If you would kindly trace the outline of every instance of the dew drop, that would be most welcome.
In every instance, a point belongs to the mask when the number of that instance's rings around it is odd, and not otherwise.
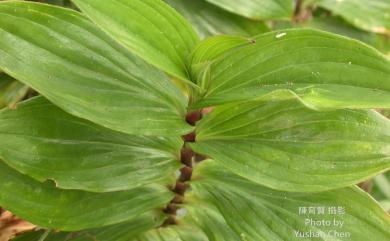
[[[176,215],[179,217],[185,217],[186,216],[188,212],[186,208],[181,208],[176,211]]]
[[[275,37],[278,39],[286,35],[288,33],[282,32],[284,33],[278,33]]]

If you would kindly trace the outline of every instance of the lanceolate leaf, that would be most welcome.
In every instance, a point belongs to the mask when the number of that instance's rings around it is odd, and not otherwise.
[[[194,176],[194,180],[191,185],[193,191],[188,196],[188,202],[206,205],[217,210],[221,214],[228,225],[240,238],[234,240],[287,240],[291,241],[306,240],[352,240],[356,241],[377,240],[390,240],[389,217],[369,195],[355,187],[351,187],[327,192],[310,194],[282,192],[276,191],[251,182],[226,171],[223,167],[209,159],[197,167]],[[324,235],[324,237],[307,236],[303,237],[304,233],[308,235]],[[323,219],[326,224],[318,225]],[[205,220],[200,218],[199,222],[208,222]],[[208,239],[210,240],[230,240],[223,239]],[[342,227],[339,222],[343,222]]]
[[[167,188],[158,185],[140,187],[125,191],[105,193],[96,193],[73,190],[61,190],[54,187],[49,183],[41,183],[19,173],[9,167],[0,161],[0,187],[1,191],[0,200],[0,205],[20,217],[30,222],[44,227],[53,228],[65,231],[79,230],[105,226],[130,220],[142,214],[155,209],[161,209],[171,200],[173,195]]]
[[[191,129],[184,121],[184,116],[186,100],[173,85],[167,77],[163,74],[131,54],[114,42],[80,14],[74,11],[47,5],[23,2],[0,2],[0,67],[7,73],[19,80],[31,86],[54,103],[72,114],[89,120],[112,129],[132,134],[157,135],[171,135],[187,133]]]
[[[28,87],[9,76],[4,73],[0,72],[0,108],[8,105],[11,106],[15,104],[23,98],[26,94],[28,90]]]
[[[100,27],[129,49],[147,61],[174,76],[183,79],[188,79],[188,69],[186,65],[186,58],[198,40],[198,37],[188,22],[180,15],[165,3],[160,0],[74,0],[77,6]]]
[[[232,101],[245,100],[265,95],[277,89],[288,89],[294,92],[308,105],[314,108],[363,108],[390,107],[390,61],[374,49],[357,41],[340,36],[316,30],[300,29],[291,29],[264,34],[254,38],[254,43],[227,52],[210,66],[209,81],[203,100],[193,107],[216,105]]]
[[[204,0],[164,0],[173,7],[189,21],[198,33],[201,38],[205,38],[210,36],[224,34],[229,34],[241,36],[251,36],[268,31],[268,27],[262,22],[251,20],[226,11],[218,7],[208,3]]]
[[[293,13],[294,5],[294,1],[290,0],[250,0],[252,1],[244,0],[205,0],[235,14],[239,14],[248,18],[265,20],[268,19],[289,19]]]
[[[344,110],[337,111],[319,112],[309,109],[295,99],[276,101],[253,101],[223,106],[216,109],[198,123],[196,134],[196,142],[190,145],[195,151],[213,158],[231,171],[260,184],[276,189],[288,191],[319,191],[347,186],[358,182],[390,168],[390,121],[374,111]]]
[[[43,97],[39,97],[17,106],[17,110],[7,110],[0,112],[0,157],[12,167],[40,181],[49,179],[54,181],[58,187],[69,189],[79,189],[99,192],[131,189],[135,187],[154,182],[166,182],[169,177],[174,178],[174,172],[180,168],[179,158],[182,142],[181,138],[168,138],[133,136],[110,130],[87,121],[73,116],[63,111],[46,100]]]
[[[390,1],[386,0],[372,0],[368,1],[364,0],[308,0],[307,3],[314,3],[329,10],[333,13],[342,17],[352,24],[361,29],[373,32],[390,34]]]

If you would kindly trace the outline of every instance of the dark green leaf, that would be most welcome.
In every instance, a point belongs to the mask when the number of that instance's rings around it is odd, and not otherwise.
[[[313,108],[374,108],[379,107],[390,108],[390,61],[376,50],[355,40],[317,30],[297,29],[292,29],[273,32],[258,36],[254,38],[254,44],[250,44],[228,51],[210,66],[210,72],[203,99],[193,107],[210,106],[225,103],[231,101],[240,101],[263,96],[277,89],[286,89],[291,90],[299,96],[305,103]]]
[[[58,187],[68,189],[78,189],[101,192],[131,189],[148,183],[163,182],[174,179],[174,173],[181,165],[179,161],[180,151],[183,141],[179,138],[169,138],[133,136],[110,130],[87,121],[73,116],[63,111],[46,100],[42,96],[17,106],[17,110],[7,110],[0,112],[0,157],[8,164],[19,171],[28,175],[40,181],[53,180]]]
[[[49,183],[41,183],[19,173],[9,167],[0,161],[0,187],[1,191],[0,200],[0,205],[14,214],[28,221],[40,226],[57,229],[65,231],[69,231],[106,226],[131,220],[136,217],[144,213],[157,209],[161,209],[172,199],[173,195],[167,188],[161,186],[155,185],[140,187],[125,191],[105,193],[96,193],[73,190],[61,190],[54,187]]]
[[[238,0],[205,0],[235,14],[239,14],[248,18],[265,20],[268,19],[289,19],[293,13],[294,5],[294,1],[292,0]]]
[[[19,236],[14,239],[11,240],[13,241],[39,241],[42,236],[45,232],[45,230],[40,230],[42,231],[29,232],[25,234]],[[69,241],[69,234],[67,233],[57,233],[51,232],[44,241]],[[86,240],[84,241],[94,241],[90,239]]]
[[[320,191],[342,187],[357,183],[378,173],[390,168],[390,121],[374,111],[346,110],[319,112],[307,108],[295,98],[277,101],[255,101],[245,102],[218,107],[198,123],[196,133],[196,142],[190,145],[195,151],[213,158],[231,171],[258,183],[276,189],[288,191],[303,191],[307,192]]]
[[[220,8],[208,3],[203,0],[164,0],[173,7],[189,21],[201,37],[202,39],[210,36],[224,34],[229,34],[243,36],[251,36],[268,31],[269,29],[265,23],[248,19],[232,13],[225,11]]]
[[[156,135],[168,135],[185,134],[192,129],[184,121],[186,100],[173,85],[165,75],[145,63],[114,42],[80,14],[74,11],[47,5],[24,2],[8,2],[0,2],[0,67],[7,73],[37,90],[54,103],[73,115],[90,120],[106,127],[131,134]]]
[[[184,80],[188,78],[188,69],[186,65],[186,59],[192,49],[198,41],[198,37],[188,22],[180,15],[165,3],[160,0],[134,0],[130,1],[124,0],[73,0],[80,9],[98,25],[126,47],[150,63],[175,76]]]

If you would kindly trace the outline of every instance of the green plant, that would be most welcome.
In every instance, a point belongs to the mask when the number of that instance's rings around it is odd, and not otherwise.
[[[384,210],[368,195],[353,185],[390,168],[390,121],[378,113],[367,108],[390,108],[390,61],[374,49],[358,41],[318,30],[298,29],[280,30],[249,38],[229,36],[216,36],[201,41],[188,22],[165,3],[158,0],[74,0],[75,4],[87,17],[73,10],[36,3],[8,1],[0,2],[0,69],[43,94],[0,113],[0,206],[41,227],[62,231],[48,236],[47,240],[75,240],[126,241],[130,240],[227,241],[322,240],[385,241],[390,238],[390,219]],[[291,1],[280,1],[278,6],[286,6],[286,11],[275,12],[280,16],[292,11]],[[48,235],[46,231],[27,235],[18,240],[33,240],[41,235]],[[242,14],[251,17],[252,9],[241,6]],[[209,1],[230,4],[235,1]]]

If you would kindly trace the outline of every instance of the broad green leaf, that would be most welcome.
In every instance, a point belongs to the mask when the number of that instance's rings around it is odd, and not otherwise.
[[[329,10],[333,13],[342,17],[347,21],[359,28],[372,32],[390,34],[390,1],[386,0],[320,0],[308,0],[307,3],[314,3]]]
[[[55,182],[58,187],[68,189],[78,189],[99,192],[131,189],[148,183],[173,181],[174,177],[174,172],[180,168],[180,152],[183,142],[180,137],[174,138],[150,137],[134,136],[110,130],[85,120],[70,115],[52,104],[42,97],[38,97],[18,105],[17,110],[5,110],[0,113],[0,157],[9,165],[21,172],[41,181],[49,179]]]
[[[63,8],[28,2],[0,2],[0,66],[6,73],[31,86],[55,104],[73,115],[84,118],[109,128],[131,134],[154,135],[174,135],[188,133],[192,128],[184,122],[186,100],[164,74],[132,55],[125,49],[114,42],[89,21],[77,12]]]
[[[286,99],[271,101],[251,101],[217,107],[213,112],[206,116],[198,123],[196,131],[196,142],[190,145],[196,152],[213,158],[231,171],[260,184],[280,190],[310,192],[338,188],[357,183],[390,168],[390,121],[375,111],[355,110],[344,110],[321,112],[311,110],[295,99]]]
[[[356,187],[350,187],[342,189],[312,194],[283,192],[272,190],[237,176],[228,171],[214,161],[208,160],[202,163],[195,169],[194,178],[191,184],[192,191],[187,198],[189,204],[196,203],[215,209],[221,214],[232,231],[241,238],[236,240],[261,241],[278,240],[282,241],[305,240],[322,240],[326,241],[343,240],[363,241],[372,240],[384,241],[390,239],[390,218],[369,195]],[[321,238],[296,237],[296,232],[311,232],[330,236]],[[320,226],[314,225],[309,221],[321,221],[330,222],[329,226]],[[344,222],[342,227],[334,225],[334,220]],[[336,237],[343,234],[350,237]],[[226,238],[209,240],[230,240]],[[306,214],[302,211],[306,207]],[[205,222],[210,222],[205,220],[199,220]]]
[[[174,76],[186,80],[188,77],[188,67],[186,64],[186,59],[192,49],[198,41],[198,37],[188,22],[172,8],[161,0],[72,0],[80,9],[99,26],[127,48],[147,61]]]
[[[164,0],[173,7],[189,21],[202,39],[215,35],[225,34],[229,34],[243,36],[251,36],[268,31],[268,27],[265,23],[248,19],[226,11],[209,3],[204,0]]]
[[[28,88],[28,87],[9,76],[4,73],[0,72],[0,108],[1,108],[8,105],[8,106],[12,106],[16,104],[19,101],[27,94]]]
[[[292,29],[273,32],[254,37],[255,44],[250,44],[228,51],[210,66],[209,83],[202,100],[192,108],[222,104],[231,101],[240,101],[263,96],[277,89],[286,89],[291,90],[299,96],[305,103],[313,108],[390,108],[390,61],[384,56],[374,49],[355,40],[325,32],[307,29]]]
[[[390,44],[389,37],[379,34],[364,31],[358,29],[346,22],[342,19],[338,17],[332,17],[329,16],[325,17],[316,17],[311,20],[306,22],[302,24],[302,27],[319,29],[350,37],[361,41],[374,47],[379,50],[385,54],[390,56]]]
[[[135,188],[127,191],[123,191],[104,193],[96,193],[74,190],[63,190],[55,188],[51,183],[41,183],[19,173],[9,167],[0,161],[0,205],[14,214],[30,222],[43,227],[59,229],[65,231],[69,231],[100,227],[114,224],[131,220],[144,213],[154,210],[161,209],[172,199],[173,195],[167,188],[157,185],[152,185]]]
[[[217,6],[233,13],[238,14],[251,19],[258,19],[262,20],[275,19],[289,19],[292,15],[294,7],[294,1],[292,0],[237,0],[205,0]]]

